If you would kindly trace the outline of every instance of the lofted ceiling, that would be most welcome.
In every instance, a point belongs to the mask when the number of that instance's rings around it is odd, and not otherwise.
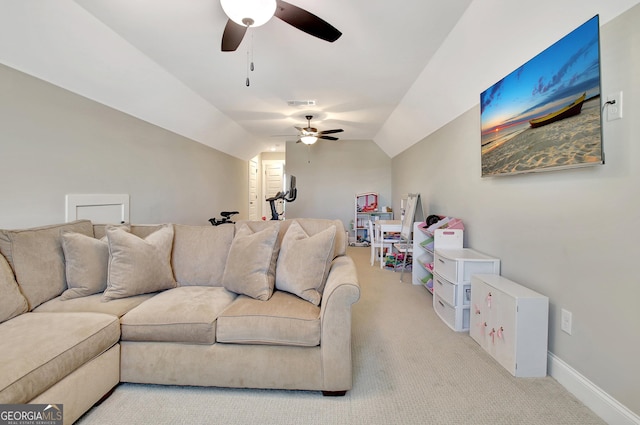
[[[471,0],[455,1],[412,0],[396,3],[380,0],[292,0],[288,1],[319,16],[340,30],[343,36],[333,43],[314,38],[275,18],[260,27],[250,29],[236,52],[220,52],[221,36],[227,20],[218,0],[63,0],[52,2],[27,0],[2,3],[14,17],[6,22],[28,47],[13,52],[19,59],[6,58],[6,64],[80,94],[231,154],[246,159],[262,151],[283,149],[286,141],[297,140],[295,126],[306,126],[305,114],[313,115],[312,125],[320,130],[342,128],[340,140],[372,140],[463,13]],[[248,51],[253,57],[255,71],[249,73],[250,87],[246,86]],[[314,100],[316,106],[289,106],[291,100]]]
[[[511,0],[398,0],[287,0],[329,22],[344,34],[334,44],[314,38],[275,18],[260,27],[250,29],[236,52],[221,52],[221,36],[227,20],[218,0],[0,0],[0,63],[239,158],[248,159],[262,151],[283,150],[287,141],[297,140],[295,126],[306,126],[305,115],[313,115],[312,126],[321,130],[341,128],[340,140],[373,140],[391,158],[477,104],[480,92],[598,12],[601,25],[640,0],[540,0],[536,2],[515,2]],[[288,101],[316,101],[314,106],[289,106]],[[252,56],[256,71],[247,71],[247,55]],[[244,84],[249,73],[250,87]]]

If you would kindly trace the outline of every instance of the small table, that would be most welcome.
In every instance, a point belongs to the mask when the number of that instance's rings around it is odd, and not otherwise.
[[[383,268],[384,260],[383,251],[385,241],[384,234],[393,232],[397,233],[401,232],[402,226],[401,220],[378,220],[374,222],[374,242],[380,249],[379,259],[380,263],[380,268]],[[399,243],[399,240],[395,241]]]

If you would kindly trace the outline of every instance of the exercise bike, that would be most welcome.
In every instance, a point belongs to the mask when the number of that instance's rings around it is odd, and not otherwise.
[[[231,216],[238,214],[238,211],[223,211],[219,214],[222,216],[222,219],[210,218],[209,221],[213,226],[217,226],[223,224],[234,224],[235,222],[231,220]]]
[[[281,191],[276,193],[273,197],[267,198],[266,201],[269,202],[272,216],[271,215],[271,220],[279,220],[282,213],[278,213],[275,205],[276,201],[281,200],[285,202],[292,202],[296,199],[297,195],[296,182],[296,177],[292,175],[290,178],[289,190],[285,192]]]

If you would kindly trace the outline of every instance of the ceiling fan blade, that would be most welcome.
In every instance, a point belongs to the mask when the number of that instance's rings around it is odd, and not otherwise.
[[[330,136],[319,135],[321,136],[318,136],[319,139],[332,140],[340,140],[336,137]]]
[[[229,19],[225,27],[223,34],[221,46],[221,51],[235,51],[238,47],[242,41],[248,27],[237,24],[230,19]]]
[[[342,34],[340,31],[322,19],[307,11],[282,0],[277,0],[277,4],[275,16],[298,29],[318,38],[331,42],[336,41]]]
[[[332,134],[341,132],[345,131],[342,129],[332,129],[334,130],[330,130],[320,131],[319,134],[321,135],[328,134]]]

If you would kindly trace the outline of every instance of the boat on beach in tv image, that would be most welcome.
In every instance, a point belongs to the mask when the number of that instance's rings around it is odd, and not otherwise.
[[[550,113],[539,118],[533,119],[529,121],[531,127],[534,128],[543,126],[572,116],[577,115],[581,112],[582,107],[586,98],[586,91],[580,97],[570,104],[556,111]]]
[[[486,90],[481,95],[481,157],[483,177],[550,170],[599,164],[603,164],[600,86],[600,67],[599,24],[597,15]]]

